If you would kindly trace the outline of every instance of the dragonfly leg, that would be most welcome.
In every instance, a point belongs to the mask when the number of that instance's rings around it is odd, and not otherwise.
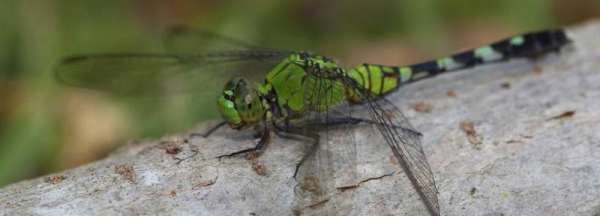
[[[192,133],[191,132],[190,137],[197,137],[199,136],[205,138],[209,136],[217,130],[223,126],[226,125],[227,122],[225,121],[221,121],[223,122],[220,122],[216,125],[212,127],[208,130],[203,133]]]
[[[300,140],[304,141],[304,139],[310,139],[310,145],[305,150],[300,161],[296,164],[293,176],[295,180],[299,170],[302,165],[309,157],[315,153],[318,147],[319,143],[320,136],[316,133],[315,133],[297,128],[289,128],[291,127],[282,128],[275,125],[275,134],[280,137],[286,139],[296,140]]]
[[[253,157],[257,157],[261,155],[264,151],[265,148],[270,141],[270,132],[269,128],[265,126],[261,133],[260,134],[260,139],[254,148],[244,149],[239,151],[224,155],[219,156],[216,158],[231,157],[236,156],[242,154],[252,154]]]

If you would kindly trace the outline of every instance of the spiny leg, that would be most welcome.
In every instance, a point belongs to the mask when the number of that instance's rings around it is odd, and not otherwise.
[[[302,137],[310,139],[310,145],[303,153],[301,160],[296,164],[293,176],[295,180],[299,170],[299,169],[306,160],[315,153],[319,145],[320,136],[316,133],[311,132],[297,128],[283,128],[275,126],[275,134],[280,137],[285,139],[298,140],[303,141]]]
[[[261,131],[260,135],[260,139],[256,146],[252,148],[242,150],[228,154],[219,156],[216,158],[231,157],[236,156],[242,154],[251,154],[255,157],[256,157],[260,156],[263,152],[266,146],[270,141],[270,132],[269,127],[266,126],[266,123],[265,126],[263,130]]]
[[[201,137],[205,138],[209,136],[217,130],[223,126],[226,125],[227,122],[226,121],[222,121],[217,124],[218,125],[213,126],[209,129],[203,133],[191,133],[189,136],[192,138],[197,137]]]

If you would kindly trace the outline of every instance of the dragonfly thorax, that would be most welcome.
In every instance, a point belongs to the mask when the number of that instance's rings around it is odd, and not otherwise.
[[[222,94],[219,98],[217,103],[218,109],[222,116],[232,128],[239,129],[246,125],[252,125],[260,121],[265,113],[265,109],[263,106],[257,91],[249,86],[246,80],[242,78],[234,78],[229,80],[225,86]]]

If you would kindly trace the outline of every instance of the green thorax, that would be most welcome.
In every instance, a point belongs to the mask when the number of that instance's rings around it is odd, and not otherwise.
[[[338,104],[345,99],[344,90],[344,86],[341,81],[331,76],[341,76],[345,72],[334,62],[324,57],[305,54],[292,54],[271,70],[266,76],[265,83],[259,86],[259,94],[266,95],[271,95],[275,97],[277,102],[276,106],[292,115],[297,114],[301,114],[307,111],[325,111],[330,107]]]
[[[355,102],[362,102],[362,97],[358,97],[356,92],[363,90],[369,91],[371,95],[379,96],[389,92],[395,89],[397,85],[398,73],[394,67],[381,66],[377,65],[362,65],[349,70],[342,69],[336,62],[322,56],[303,54],[292,54],[276,66],[268,73],[264,84],[259,85],[259,94],[266,95],[275,95],[277,102],[277,106],[283,110],[290,111],[296,114],[301,114],[307,111],[311,111],[324,112],[344,101]]]

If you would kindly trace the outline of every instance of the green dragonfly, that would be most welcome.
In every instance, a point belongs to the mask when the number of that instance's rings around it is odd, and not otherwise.
[[[202,135],[207,136],[225,124],[235,129],[258,128],[260,139],[255,148],[232,154],[263,152],[272,132],[283,138],[303,137],[308,139],[311,145],[297,165],[294,178],[301,166],[319,143],[324,129],[350,125],[368,125],[375,128],[381,141],[371,144],[388,146],[431,215],[440,215],[437,189],[432,172],[421,145],[422,134],[412,126],[397,107],[386,96],[406,84],[432,77],[445,72],[454,71],[486,63],[503,61],[513,58],[533,58],[551,52],[557,51],[570,42],[563,30],[550,30],[527,33],[447,57],[407,66],[387,66],[375,64],[364,64],[350,68],[343,68],[330,58],[302,51],[291,51],[268,49],[252,46],[238,40],[204,32],[178,28],[171,31],[166,38],[169,52],[158,54],[98,54],[73,56],[64,59],[56,69],[56,78],[64,84],[105,91],[121,95],[158,95],[167,92],[208,92],[209,97],[217,103],[216,109],[225,120]],[[221,46],[217,43],[206,43],[206,39],[223,41],[226,46]],[[212,48],[220,51],[206,51]],[[357,111],[347,111],[349,107]]]

